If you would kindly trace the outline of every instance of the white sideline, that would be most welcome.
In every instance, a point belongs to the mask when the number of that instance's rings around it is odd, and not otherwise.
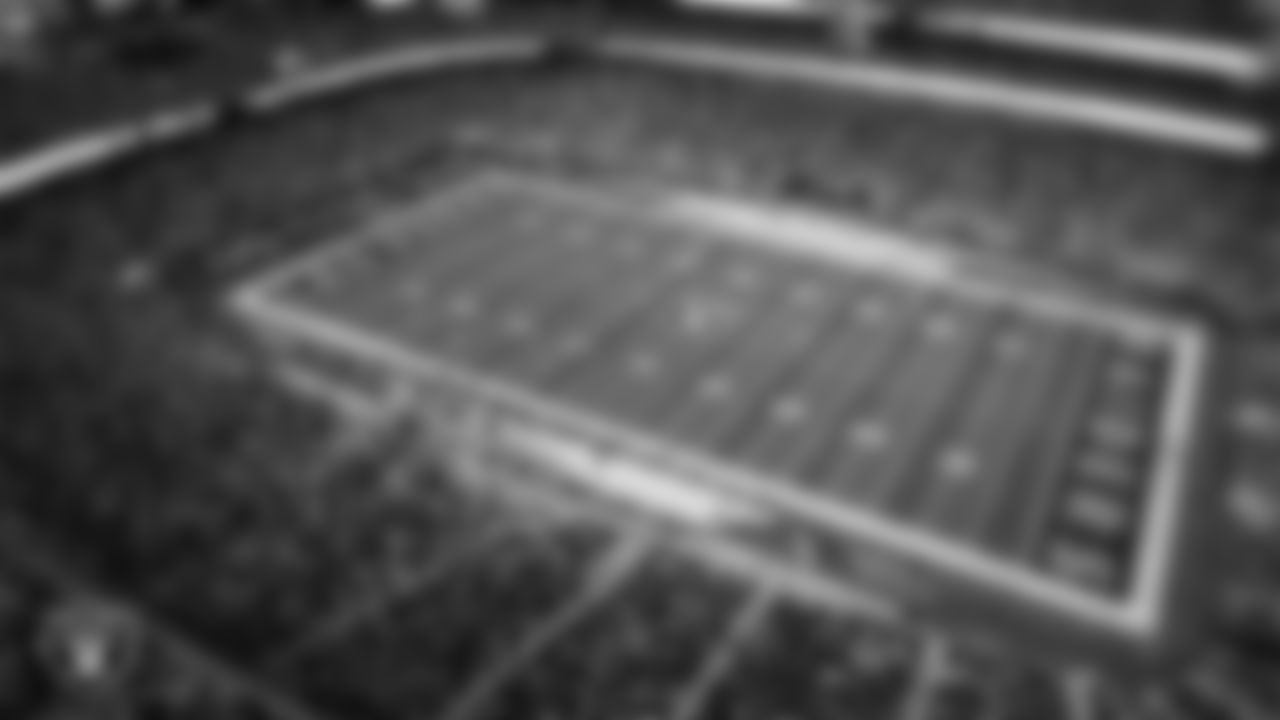
[[[1115,61],[1157,70],[1174,70],[1247,85],[1259,84],[1267,78],[1267,61],[1263,52],[1246,44],[1206,39],[1186,34],[1132,30],[1102,23],[1026,17],[1013,14],[967,10],[945,10],[927,15],[923,22],[927,29],[940,35],[976,38],[998,43],[1083,57]]]
[[[666,40],[639,35],[620,35],[600,41],[597,46],[603,54],[628,59],[807,83],[848,90],[984,110],[1019,117],[1111,132],[1145,140],[1192,147],[1246,157],[1257,157],[1269,147],[1268,132],[1255,123],[1236,117],[1158,102],[1141,102],[1103,93],[1062,88],[1047,90],[1024,83],[990,79],[973,73],[927,70],[874,60],[854,62],[799,52],[748,50],[710,43]]]
[[[1160,420],[1159,451],[1154,472],[1151,501],[1139,543],[1144,558],[1139,567],[1135,593],[1129,612],[1143,619],[1159,617],[1162,613],[1166,592],[1173,578],[1177,553],[1182,543],[1182,520],[1188,491],[1196,427],[1203,403],[1203,379],[1210,361],[1211,349],[1204,333],[1191,328],[1185,328],[1173,338],[1176,362]]]

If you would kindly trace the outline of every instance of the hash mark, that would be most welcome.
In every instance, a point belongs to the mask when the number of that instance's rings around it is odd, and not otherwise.
[[[954,447],[947,450],[942,456],[939,463],[940,469],[946,479],[955,482],[961,483],[969,481],[975,477],[979,468],[979,463],[978,459],[971,449],[964,447]]]
[[[774,405],[771,415],[773,420],[778,424],[782,425],[793,426],[801,423],[810,415],[810,407],[801,397],[791,396],[785,398]]]
[[[638,378],[649,379],[661,374],[661,363],[657,356],[649,352],[633,354],[629,357],[627,366],[630,374]]]
[[[451,317],[460,320],[466,320],[474,317],[478,312],[478,304],[474,297],[466,294],[457,294],[452,297],[448,305],[447,311]]]
[[[890,435],[888,431],[882,424],[869,420],[865,420],[858,423],[851,428],[848,436],[851,443],[861,450],[872,453],[881,451],[889,445]]]
[[[724,375],[713,375],[703,381],[697,391],[699,398],[706,402],[719,403],[731,399],[736,393],[736,389],[732,381]]]

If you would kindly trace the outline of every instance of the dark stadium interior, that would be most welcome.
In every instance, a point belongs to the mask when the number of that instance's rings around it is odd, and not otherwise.
[[[672,0],[433,2],[320,2],[67,2],[35,39],[7,29],[34,22],[0,2],[0,717],[27,718],[794,720],[837,718],[1031,720],[1263,720],[1280,716],[1280,230],[1276,82],[1049,51],[938,32],[944,18],[1012,15],[1203,40],[1220,68],[1250,57],[1265,66],[1280,34],[1274,9],[1220,0],[882,0],[868,21],[837,0],[772,4],[802,9],[776,15]],[[598,188],[623,187],[731,198],[747,207],[796,207],[885,229],[1032,299],[1060,294],[1174,319],[1197,331],[1209,348],[1190,438],[1186,489],[1158,626],[1134,638],[1030,608],[995,591],[946,582],[874,548],[846,548],[800,524],[760,537],[718,532],[566,489],[530,467],[472,468],[465,427],[427,431],[398,415],[342,413],[282,380],[278,349],[228,301],[247,282],[487,172]],[[851,68],[858,81],[806,81],[757,69],[766,66]],[[692,47],[725,50],[743,70],[669,59]],[[472,395],[450,390],[427,416],[463,415]],[[1025,414],[1026,423],[1047,422],[1063,409],[1046,404]],[[657,264],[659,250],[636,244],[634,268]]]

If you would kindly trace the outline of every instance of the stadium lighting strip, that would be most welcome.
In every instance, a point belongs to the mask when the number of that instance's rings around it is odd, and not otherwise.
[[[1257,85],[1268,78],[1266,53],[1243,42],[1217,41],[1179,32],[1138,30],[1101,22],[962,8],[931,10],[926,8],[919,19],[922,28],[940,35],[969,38],[1086,58],[1114,61],[1159,70],[1175,70],[1247,85]],[[679,0],[681,5],[700,10],[779,17],[818,18],[831,12],[804,0]]]
[[[1207,40],[1187,35],[1135,31],[1097,23],[1043,19],[956,9],[930,13],[923,21],[926,28],[939,34],[973,38],[1091,58],[1116,61],[1153,69],[1170,69],[1209,76],[1246,85],[1258,85],[1268,78],[1266,54],[1245,44]]]
[[[240,97],[248,108],[267,113],[282,110],[301,102],[350,90],[383,79],[470,64],[498,61],[522,61],[534,57],[545,45],[545,39],[537,34],[516,35],[430,43],[321,66],[298,75],[270,81],[247,91]],[[130,154],[197,134],[215,126],[219,103],[212,99],[153,113],[142,118],[60,139],[15,157],[0,159],[0,202],[11,200],[55,181],[91,171]]]
[[[1025,83],[994,80],[970,73],[927,70],[874,61],[824,58],[807,52],[750,50],[703,42],[666,40],[654,37],[620,35],[597,42],[596,47],[601,54],[632,60],[789,81],[971,108],[1120,134],[1147,140],[1255,158],[1267,150],[1271,141],[1265,128],[1237,117],[1168,104],[1130,101],[1113,95],[1069,89],[1040,89]]]
[[[1149,640],[1162,628],[1166,594],[1176,559],[1194,428],[1209,349],[1206,338],[1196,326],[1155,319],[1147,332],[1167,337],[1175,369],[1167,387],[1159,431],[1160,442],[1137,556],[1137,569],[1127,596],[1114,601],[956,544],[943,537],[915,529],[854,504],[839,505],[700,452],[657,439],[608,417],[561,403],[511,381],[448,362],[369,331],[299,307],[275,295],[280,285],[362,242],[379,242],[377,227],[359,240],[336,241],[270,271],[238,288],[229,299],[232,308],[272,332],[323,343],[426,382],[466,389],[487,401],[511,408],[513,416],[537,419],[509,423],[505,433],[554,467],[566,468],[582,479],[597,475],[670,483],[672,478],[690,478],[705,490],[689,503],[690,513],[709,521],[755,522],[777,511],[853,537],[861,537],[949,573],[1007,591],[1032,603],[1138,640]],[[438,194],[411,217],[463,200],[491,183],[517,182],[536,191],[562,192],[549,181],[490,174]],[[563,448],[566,436],[579,446],[569,460]],[[857,242],[859,232],[853,227],[845,239]],[[811,253],[807,244],[788,251]],[[556,435],[555,449],[545,439]]]
[[[150,146],[181,138],[212,126],[215,118],[213,107],[196,104],[167,110],[144,118],[128,125],[83,133],[0,163],[0,202],[19,195],[45,183],[105,164],[117,158]]]
[[[338,93],[370,82],[419,73],[427,69],[433,70],[492,61],[519,61],[533,59],[546,45],[541,39],[520,35],[437,44],[429,43],[422,46],[386,52],[336,65],[270,84],[250,92],[245,101],[256,110],[271,110],[315,97]]]
[[[14,197],[51,181],[102,165],[137,148],[139,143],[135,133],[129,129],[114,128],[110,130],[79,135],[0,163],[0,201]]]

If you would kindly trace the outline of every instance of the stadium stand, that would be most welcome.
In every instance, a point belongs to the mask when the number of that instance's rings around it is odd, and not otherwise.
[[[658,62],[633,54],[582,51],[566,57],[458,64],[417,76],[439,54],[395,55],[301,81],[299,93],[237,76],[214,92],[247,87],[232,124],[220,109],[136,153],[81,150],[67,157],[115,157],[72,178],[50,170],[39,190],[18,181],[0,211],[0,396],[6,423],[0,442],[0,708],[14,718],[84,710],[42,661],[40,628],[70,602],[104,596],[142,622],[148,656],[120,717],[440,718],[557,717],[781,718],[1038,718],[1268,718],[1280,704],[1267,680],[1280,661],[1274,516],[1265,513],[1280,434],[1280,387],[1273,368],[1276,301],[1274,175],[1256,159],[952,105]],[[676,551],[690,539],[645,522],[582,522],[578,503],[470,492],[417,429],[334,415],[280,385],[269,348],[226,309],[225,296],[248,279],[492,166],[591,184],[657,185],[781,204],[874,223],[930,248],[969,256],[1004,282],[1071,288],[1206,321],[1223,356],[1203,422],[1211,449],[1187,542],[1206,559],[1183,562],[1189,605],[1158,649],[1102,651],[1062,627],[1049,638],[932,617],[885,623],[746,581],[752,572]],[[334,57],[448,31],[379,25],[363,32],[317,20],[319,35],[351,33]],[[27,147],[48,128],[85,122],[76,103],[33,103],[8,147]],[[1133,3],[1122,10],[1145,23],[1196,16],[1190,5]],[[129,90],[105,119],[165,106],[174,96]],[[797,39],[752,30],[750,43],[794,49]],[[202,99],[209,90],[179,73],[178,96]],[[794,566],[823,551],[797,539]],[[678,36],[707,36],[700,19]]]

